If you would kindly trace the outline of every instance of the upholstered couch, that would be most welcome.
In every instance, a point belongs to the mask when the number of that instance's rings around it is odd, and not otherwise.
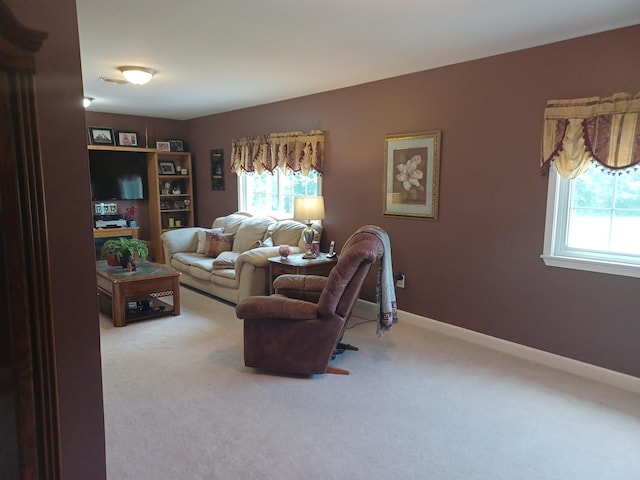
[[[279,245],[288,245],[292,254],[304,252],[304,242],[302,234],[307,225],[293,220],[277,220],[271,217],[257,217],[245,212],[237,212],[214,220],[211,228],[197,227],[182,228],[166,232],[161,236],[166,263],[181,273],[180,282],[187,285],[235,304],[244,298],[257,295],[267,295],[269,291],[269,265],[268,258],[278,256]],[[314,224],[314,229],[321,235],[321,228]]]

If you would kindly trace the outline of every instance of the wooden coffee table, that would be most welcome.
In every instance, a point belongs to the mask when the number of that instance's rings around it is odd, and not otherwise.
[[[179,279],[180,273],[164,265],[148,262],[137,261],[137,270],[130,272],[120,266],[109,266],[105,260],[96,262],[98,295],[111,300],[111,310],[114,326],[118,327],[126,325],[128,321],[144,319],[170,314],[176,316],[180,314],[180,300]],[[167,303],[161,299],[172,296],[172,303]]]

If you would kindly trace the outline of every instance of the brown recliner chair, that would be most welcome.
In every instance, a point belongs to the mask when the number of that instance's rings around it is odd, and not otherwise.
[[[328,373],[349,374],[347,370],[330,367],[329,363],[342,338],[346,323],[359,296],[363,284],[373,264],[382,257],[384,250],[383,243],[377,235],[359,230],[345,244],[337,262],[327,278],[313,275],[282,275],[274,280],[274,295],[249,297],[242,300],[236,307],[237,318],[244,319],[244,358],[246,366],[272,372],[306,375]],[[356,350],[356,348],[339,344],[345,348]]]

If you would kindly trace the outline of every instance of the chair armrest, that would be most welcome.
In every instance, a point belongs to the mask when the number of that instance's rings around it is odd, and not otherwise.
[[[327,277],[312,275],[285,274],[279,276],[274,280],[273,287],[276,294],[284,295],[289,298],[303,300],[317,303],[321,294],[325,287],[327,281]]]
[[[198,239],[197,232],[205,229],[201,227],[188,227],[169,231],[162,234],[161,238],[166,257],[169,261],[172,254],[179,252],[196,252],[198,243]]]
[[[274,295],[270,296],[258,296],[248,297],[240,301],[236,307],[236,316],[241,319],[274,319],[297,320],[309,320],[318,318],[317,308],[316,304],[279,295]]]
[[[279,256],[278,247],[258,247],[241,253],[236,260],[236,270],[240,267],[243,262],[247,262],[256,267],[263,268],[269,266],[268,258],[276,257]],[[291,247],[291,253],[300,253],[301,249],[298,247]]]

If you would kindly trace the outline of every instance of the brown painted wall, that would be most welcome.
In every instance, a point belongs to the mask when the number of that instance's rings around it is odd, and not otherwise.
[[[85,121],[81,103],[82,86],[75,0],[5,0],[7,5],[21,22],[29,27],[48,32],[49,36],[37,57],[37,98],[46,201],[49,244],[59,401],[62,476],[65,480],[106,479],[99,328],[95,284],[95,268],[91,227]]]
[[[228,174],[224,193],[210,190],[208,155],[211,148],[224,148],[227,165],[231,138],[280,131],[322,129],[328,132],[327,160],[323,188],[327,212],[325,241],[335,238],[338,248],[359,225],[377,223],[391,234],[394,269],[407,275],[407,288],[397,291],[399,309],[561,355],[640,377],[638,357],[640,299],[637,279],[547,267],[539,257],[542,252],[547,184],[547,177],[539,176],[538,167],[543,112],[547,99],[611,94],[618,91],[637,92],[640,75],[640,26],[615,31],[335,91],[188,121],[188,135],[198,168],[198,224],[207,225],[217,216],[237,209],[235,175]],[[382,217],[383,151],[385,134],[442,129],[440,218],[438,222]],[[371,277],[364,292],[367,299],[374,299],[374,285]]]

